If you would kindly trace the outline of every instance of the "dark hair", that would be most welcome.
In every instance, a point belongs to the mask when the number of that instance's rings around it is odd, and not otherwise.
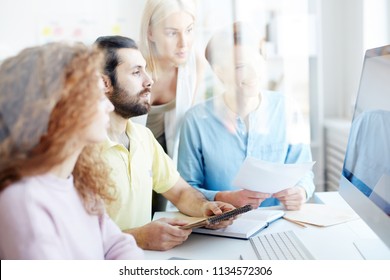
[[[109,77],[113,86],[116,86],[117,81],[116,74],[116,68],[119,63],[119,58],[117,54],[117,50],[124,48],[138,49],[138,47],[134,40],[130,38],[122,36],[102,36],[96,39],[95,44],[99,49],[104,50],[105,54],[104,73]]]

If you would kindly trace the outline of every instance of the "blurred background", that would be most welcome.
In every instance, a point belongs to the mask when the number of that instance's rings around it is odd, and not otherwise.
[[[215,30],[224,27],[237,20],[253,22],[263,39],[268,63],[267,87],[292,96],[298,101],[306,119],[310,125],[310,134],[313,159],[317,162],[314,171],[317,191],[331,191],[337,189],[347,143],[349,129],[361,72],[364,53],[366,49],[390,44],[390,0],[198,0],[197,37],[197,50],[203,54],[206,42]],[[38,0],[0,0],[0,63],[7,57],[15,54],[26,47],[58,40],[78,40],[90,45],[99,35],[122,35],[138,40],[141,16],[145,0],[64,0],[60,1]],[[204,85],[199,99],[207,98],[211,75],[206,72]]]

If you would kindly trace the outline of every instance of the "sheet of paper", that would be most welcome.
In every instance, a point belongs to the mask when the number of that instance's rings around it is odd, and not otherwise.
[[[243,163],[238,173],[232,183],[232,185],[239,188],[268,193],[275,193],[288,188],[295,186],[304,175],[311,170],[315,162],[291,164],[284,164],[265,162],[248,156]]]
[[[335,208],[331,206],[323,204],[315,204],[307,203],[302,205],[301,209],[296,211],[285,211],[285,218],[289,219],[307,224],[318,226],[329,226],[347,222],[352,220],[359,219],[359,216],[351,210],[341,209]]]

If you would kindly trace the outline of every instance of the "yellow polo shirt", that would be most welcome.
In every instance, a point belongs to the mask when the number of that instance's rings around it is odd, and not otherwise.
[[[129,120],[126,131],[130,139],[130,152],[121,144],[108,140],[104,144],[104,156],[112,169],[111,176],[116,185],[116,200],[107,205],[107,210],[110,216],[122,230],[128,229],[145,225],[151,221],[152,189],[159,193],[163,193],[167,191],[178,181],[180,176],[171,159],[166,154],[149,129],[144,126],[134,123]]]

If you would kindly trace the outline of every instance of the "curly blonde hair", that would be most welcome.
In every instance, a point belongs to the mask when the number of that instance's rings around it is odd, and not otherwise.
[[[98,85],[99,73],[102,69],[103,61],[103,54],[96,49],[87,47],[82,44],[50,43],[45,45],[26,49],[16,56],[4,61],[0,68],[0,191],[27,176],[34,176],[46,173],[54,166],[61,164],[73,151],[68,139],[73,139],[89,125],[97,110],[97,104],[102,96],[102,91]],[[108,201],[113,199],[111,195],[114,186],[109,177],[110,169],[103,160],[101,156],[99,145],[90,145],[83,148],[73,171],[74,183],[83,201],[86,210],[92,214],[102,214],[103,206],[102,199]]]

